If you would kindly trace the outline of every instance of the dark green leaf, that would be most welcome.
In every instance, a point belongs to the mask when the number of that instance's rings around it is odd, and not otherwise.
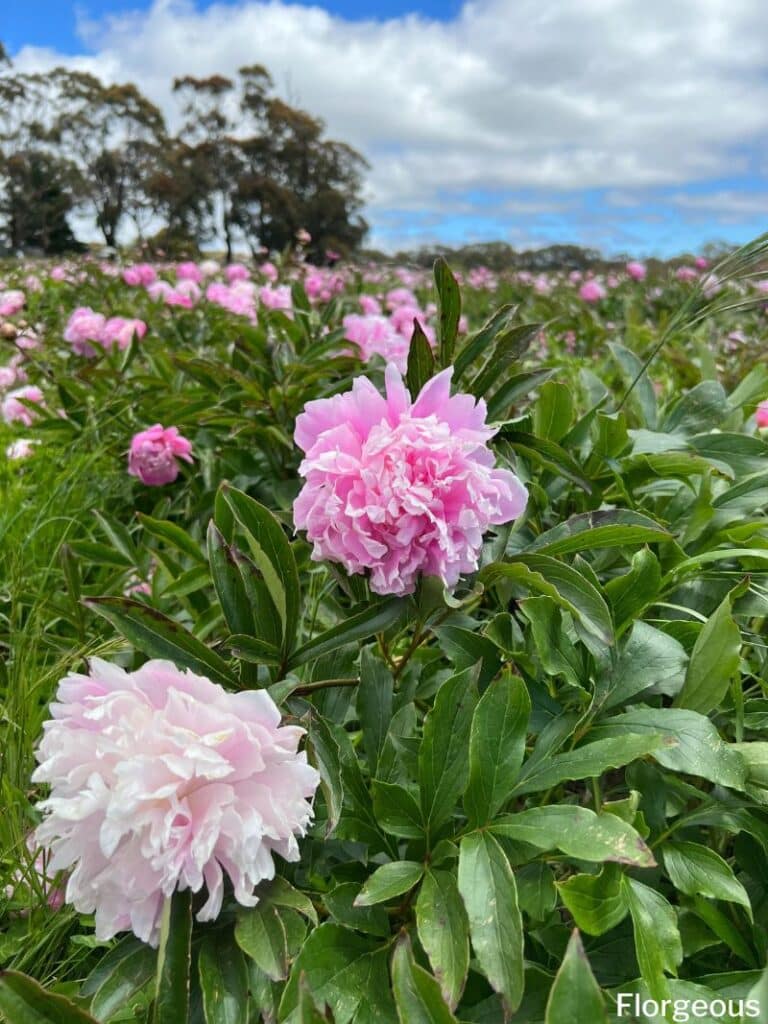
[[[675,706],[706,714],[718,705],[726,694],[731,680],[739,668],[740,660],[741,636],[740,631],[731,614],[733,595],[728,594],[702,628],[691,655],[683,687],[674,702]]]
[[[498,842],[489,833],[477,832],[464,837],[461,842],[458,875],[458,887],[466,908],[472,945],[480,967],[494,991],[500,994],[509,1014],[518,1008],[523,995],[524,979],[522,918],[519,909],[514,875],[504,852]]]
[[[294,652],[289,661],[289,667],[293,668],[332,652],[348,644],[354,643],[372,636],[389,628],[400,619],[404,612],[405,602],[397,598],[391,598],[373,605],[357,613],[336,626],[315,637]]]
[[[412,397],[415,399],[423,387],[434,374],[435,360],[432,348],[418,320],[414,318],[407,362],[406,384]]]
[[[470,736],[470,765],[469,780],[463,804],[472,824],[484,824],[494,816],[507,800],[517,779],[523,759],[530,708],[530,698],[522,679],[507,669],[499,679],[489,685],[474,711]]]
[[[223,932],[219,931],[205,936],[199,952],[198,969],[206,1024],[248,1024],[249,1017],[248,1002],[248,976],[244,959],[233,938],[231,931]]]
[[[402,933],[396,944],[392,965],[392,974],[393,988],[398,1017],[400,1024],[456,1024],[456,1019],[443,1001],[438,984],[435,979],[414,962],[409,939],[406,933]]]
[[[419,893],[416,905],[416,919],[419,939],[428,957],[433,973],[439,984],[443,998],[450,1009],[455,1009],[463,991],[469,966],[469,938],[467,917],[454,874],[446,870],[431,869],[425,874]]]
[[[603,995],[590,967],[578,930],[574,930],[566,950],[565,956],[556,976],[549,995],[546,1009],[545,1024],[609,1024]]]
[[[474,667],[458,673],[443,683],[424,722],[423,737],[419,752],[419,777],[421,806],[425,824],[433,834],[450,816],[459,797],[466,787],[469,767],[469,737],[473,712],[477,699],[476,682],[478,670]]]
[[[419,881],[424,871],[423,865],[419,863],[410,861],[397,861],[380,866],[368,877],[354,902],[356,907],[365,907],[386,902],[411,890]]]
[[[182,892],[177,891],[170,900],[166,899],[162,914],[160,939],[157,960],[156,988],[152,1014],[152,1024],[176,1024],[187,1020],[190,1000],[191,941],[192,927],[192,894],[189,889]]]
[[[559,895],[579,928],[588,934],[598,936],[616,927],[624,918],[628,911],[623,889],[621,869],[616,865],[607,864],[599,874],[578,874],[556,884]]]
[[[440,366],[445,368],[451,365],[461,312],[461,298],[458,284],[447,263],[444,258],[438,257],[434,265],[434,274],[437,296],[438,349]]]
[[[178,666],[189,669],[229,688],[236,684],[236,680],[223,659],[177,622],[150,607],[132,599],[115,597],[84,598],[85,605],[111,622],[120,633],[135,647],[150,658],[168,659]]]

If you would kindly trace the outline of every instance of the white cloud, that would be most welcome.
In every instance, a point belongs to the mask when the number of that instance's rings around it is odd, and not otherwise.
[[[281,93],[325,119],[330,134],[359,148],[371,162],[369,215],[374,224],[386,210],[445,210],[450,195],[497,192],[510,203],[528,201],[513,194],[521,189],[553,192],[595,188],[630,191],[730,176],[746,168],[745,148],[762,147],[768,123],[764,6],[762,0],[569,0],[472,0],[454,21],[443,23],[413,16],[385,21],[345,21],[317,8],[251,0],[199,9],[184,0],[155,0],[152,10],[113,16],[99,23],[81,24],[81,33],[93,55],[64,60],[113,80],[133,80],[173,118],[172,78],[184,74],[234,73],[240,65],[258,62],[268,66]],[[46,67],[62,59],[49,51],[25,49],[15,61],[22,68]]]

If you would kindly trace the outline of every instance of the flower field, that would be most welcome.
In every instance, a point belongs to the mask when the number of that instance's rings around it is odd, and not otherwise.
[[[713,1020],[746,1021],[768,1012],[768,437],[768,243],[763,239],[720,260],[538,272],[362,264],[311,265],[298,253],[260,264],[64,262],[0,264],[0,983],[0,1018],[11,1024],[446,1024],[589,1024],[677,1020],[675,1005],[700,1000]]]

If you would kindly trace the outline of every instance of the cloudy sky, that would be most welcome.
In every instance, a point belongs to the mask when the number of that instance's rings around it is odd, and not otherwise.
[[[0,35],[18,67],[34,70],[61,62],[85,68],[113,81],[135,81],[174,120],[171,80],[181,74],[233,73],[240,65],[258,62],[268,66],[281,94],[325,120],[329,134],[356,146],[371,161],[367,215],[372,225],[371,243],[390,249],[438,240],[450,243],[500,238],[518,247],[561,241],[595,246],[609,253],[672,254],[713,240],[744,241],[768,229],[768,21],[763,0],[325,0],[216,0],[87,0],[73,5],[64,0],[0,0]]]

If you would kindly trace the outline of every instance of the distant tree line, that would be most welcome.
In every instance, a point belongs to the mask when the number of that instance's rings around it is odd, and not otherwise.
[[[310,256],[321,261],[327,249],[347,253],[358,247],[368,228],[361,214],[365,159],[348,145],[325,138],[324,122],[276,97],[268,71],[259,65],[241,68],[235,80],[218,75],[206,78],[186,77],[174,80],[174,91],[180,104],[181,126],[171,135],[159,109],[132,84],[105,84],[92,74],[60,67],[44,73],[17,73],[0,45],[0,244],[11,250],[38,250],[48,254],[82,248],[71,229],[74,216],[87,216],[96,224],[107,246],[115,246],[127,235],[171,254],[194,251],[206,243],[219,242],[229,259],[235,246],[246,244],[255,255],[262,249],[281,250],[294,244],[300,228],[311,234]]]

